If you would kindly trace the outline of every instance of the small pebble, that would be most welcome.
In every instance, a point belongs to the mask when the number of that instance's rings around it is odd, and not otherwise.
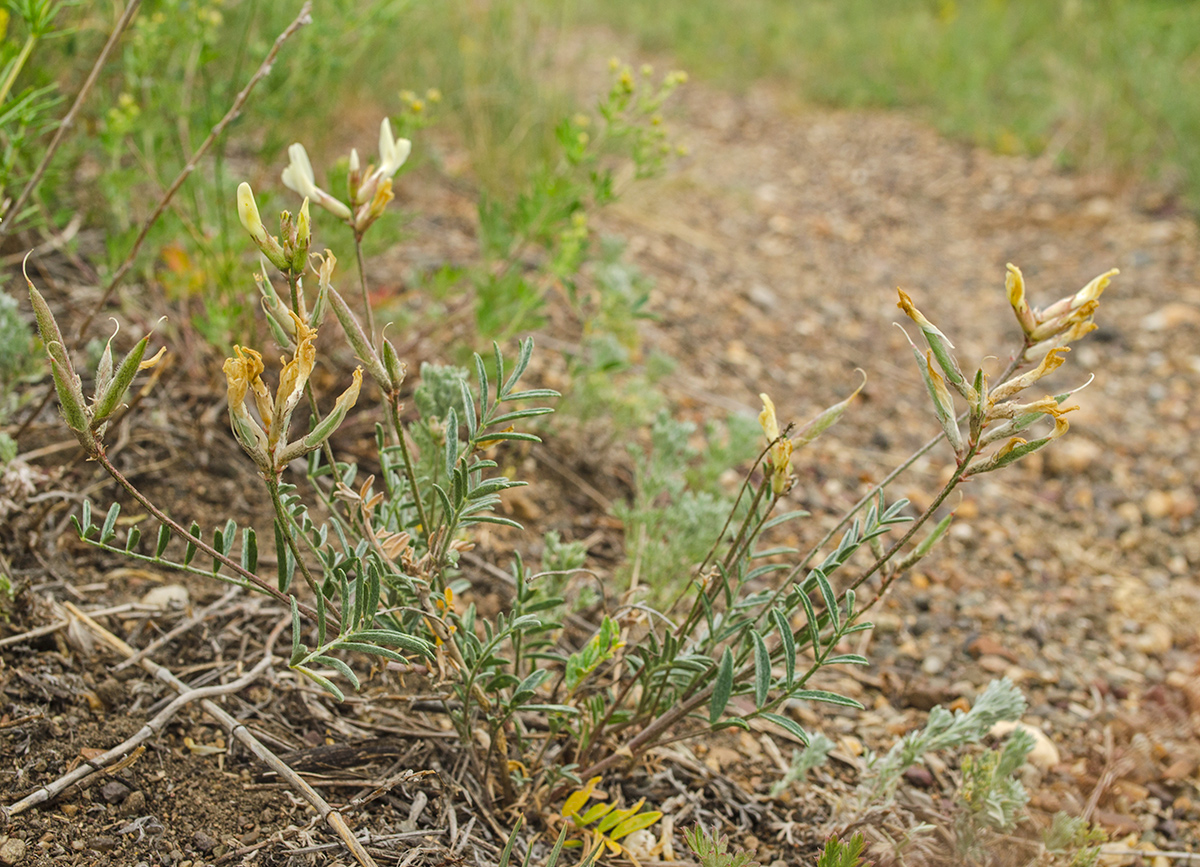
[[[140,791],[135,790],[127,797],[121,807],[121,815],[128,817],[141,815],[144,811],[146,802],[145,795]]]
[[[101,795],[105,801],[110,804],[118,804],[125,800],[130,793],[130,788],[119,781],[111,780],[105,783],[101,789]]]
[[[940,673],[944,670],[946,663],[942,658],[936,655],[929,655],[922,662],[922,670],[929,675],[936,675]]]
[[[26,842],[18,838],[10,837],[0,844],[0,864],[7,865],[16,865],[24,862],[26,851]]]
[[[915,765],[905,770],[903,774],[904,778],[911,784],[923,788],[930,788],[934,783],[934,779],[932,773],[927,769],[920,765]]]
[[[92,838],[88,845],[90,849],[101,852],[110,851],[117,848],[118,842],[114,837],[103,835]]]
[[[199,830],[194,833],[192,840],[197,850],[202,853],[206,854],[214,850],[217,845],[217,841],[211,836],[203,830]]]
[[[171,584],[153,588],[142,597],[142,603],[162,609],[177,608],[184,608],[188,605],[190,597],[187,589],[181,585]]]
[[[1027,762],[1041,769],[1046,770],[1060,763],[1061,759],[1057,747],[1040,728],[1026,723],[1016,722],[1000,721],[993,726],[989,733],[994,737],[1004,737],[1019,728],[1031,735],[1034,740],[1034,746],[1027,758]]]

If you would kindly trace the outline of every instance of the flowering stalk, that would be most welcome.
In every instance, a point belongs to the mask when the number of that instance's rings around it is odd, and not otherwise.
[[[373,343],[376,333],[366,280],[362,246],[362,238],[366,231],[384,212],[389,202],[394,198],[393,178],[406,161],[411,151],[411,142],[407,139],[394,137],[389,118],[384,118],[381,123],[378,143],[380,163],[363,174],[356,149],[351,151],[349,170],[349,202],[343,202],[316,185],[314,170],[303,144],[295,143],[288,148],[289,164],[281,176],[284,185],[324,208],[350,227],[354,234],[363,310],[367,320],[367,334]]]

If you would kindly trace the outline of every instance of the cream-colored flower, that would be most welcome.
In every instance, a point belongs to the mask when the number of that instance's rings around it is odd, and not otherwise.
[[[318,204],[342,220],[349,220],[352,215],[349,207],[332,196],[316,185],[312,166],[304,146],[299,143],[294,143],[288,148],[289,164],[280,177],[285,186]]]
[[[257,244],[261,245],[267,242],[268,233],[262,221],[254,197],[252,189],[248,183],[242,182],[237,189],[237,205],[240,221]]]
[[[379,139],[379,150],[381,162],[377,171],[387,178],[392,178],[405,162],[411,151],[411,141],[403,138],[397,139],[393,136],[389,118],[384,118],[381,123]]]

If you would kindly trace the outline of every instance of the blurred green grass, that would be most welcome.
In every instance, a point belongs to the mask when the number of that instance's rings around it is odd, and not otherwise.
[[[467,175],[487,196],[509,201],[556,152],[554,123],[571,112],[579,75],[564,65],[564,48],[600,24],[718,86],[742,90],[763,79],[794,93],[799,103],[851,108],[900,107],[915,110],[945,133],[1007,153],[1045,154],[1061,165],[1157,179],[1196,211],[1200,206],[1200,3],[1192,0],[757,0],[659,0],[653,5],[633,0],[497,0],[316,0],[312,22],[290,42],[210,162],[202,166],[152,235],[146,252],[181,247],[193,264],[167,276],[226,312],[213,332],[225,331],[250,315],[237,274],[245,240],[231,226],[233,188],[244,178],[255,184],[265,208],[295,205],[276,181],[289,142],[304,141],[317,165],[330,165],[354,144],[369,159],[380,115],[402,111],[401,90],[442,92],[437,121],[467,152]],[[123,257],[144,215],[301,5],[264,0],[147,0],[80,125],[91,134],[75,137],[43,186],[43,210],[60,226],[82,210],[91,225],[103,227],[110,269]],[[44,43],[19,85],[58,84],[71,94],[111,26],[112,10],[99,4],[65,6],[63,38]],[[393,243],[404,230],[399,218],[378,239]],[[97,180],[85,189],[74,183],[81,171]],[[37,140],[25,159],[27,171],[39,156]],[[432,151],[418,137],[415,161]],[[142,256],[142,268],[153,270],[152,256]]]
[[[957,3],[948,0],[700,0],[608,0],[604,3],[578,2],[572,9],[573,22],[604,25],[636,35],[644,50],[669,53],[687,71],[724,86],[742,89],[762,78],[793,88],[803,101],[837,107],[905,107],[917,109],[943,132],[1007,153],[1047,153],[1064,166],[1116,171],[1157,179],[1183,194],[1193,210],[1200,206],[1200,3],[1183,0],[990,0]]]

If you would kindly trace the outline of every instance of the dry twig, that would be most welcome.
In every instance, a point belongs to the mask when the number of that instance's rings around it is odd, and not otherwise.
[[[3,810],[6,817],[11,818],[36,805],[50,801],[86,777],[104,770],[128,755],[144,741],[160,733],[180,709],[192,702],[237,692],[250,684],[271,665],[273,644],[291,618],[281,621],[270,634],[266,642],[263,659],[242,677],[228,683],[184,691],[132,736],[99,756],[84,759],[76,768]]]
[[[236,719],[210,699],[202,699],[202,709],[223,727],[229,736],[235,738],[282,778],[314,808],[320,817],[340,838],[362,867],[376,867],[374,860],[361,844],[357,841],[342,815],[331,807],[322,796],[255,737],[245,724]],[[97,623],[68,601],[64,606],[69,613],[78,618],[105,643],[125,657],[133,656],[135,652],[129,645]],[[143,659],[140,664],[142,668],[180,693],[188,691],[187,686],[164,667],[148,659]]]

